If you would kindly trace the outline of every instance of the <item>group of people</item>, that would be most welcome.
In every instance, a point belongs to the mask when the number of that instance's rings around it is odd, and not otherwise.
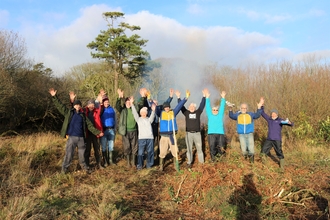
[[[73,158],[75,148],[78,147],[79,164],[87,173],[91,173],[90,162],[91,150],[93,145],[97,168],[104,168],[113,164],[113,153],[116,131],[122,136],[123,151],[126,158],[128,167],[135,167],[139,170],[144,167],[151,168],[154,164],[154,151],[155,143],[158,142],[159,150],[159,167],[163,172],[165,159],[169,149],[173,157],[174,167],[178,170],[179,159],[176,135],[178,128],[176,117],[181,111],[185,118],[186,130],[185,140],[186,146],[187,168],[191,168],[193,164],[193,145],[196,147],[198,162],[204,164],[204,155],[202,147],[201,122],[201,114],[206,107],[208,143],[211,161],[215,161],[225,155],[225,140],[224,117],[226,104],[229,108],[229,118],[235,120],[242,153],[245,158],[249,158],[250,162],[254,163],[254,120],[261,116],[268,122],[268,136],[262,148],[261,155],[265,158],[273,147],[280,162],[280,167],[284,167],[284,158],[281,139],[281,130],[283,125],[294,125],[291,121],[280,118],[276,109],[271,110],[271,115],[267,115],[264,111],[264,101],[262,97],[257,105],[257,112],[250,112],[246,103],[241,104],[239,111],[233,112],[234,105],[225,100],[226,92],[221,92],[220,106],[211,106],[209,89],[202,90],[202,97],[198,109],[196,103],[190,103],[187,109],[184,105],[190,97],[190,91],[186,90],[185,97],[181,99],[181,92],[171,89],[168,99],[160,106],[157,101],[150,98],[150,92],[145,88],[140,89],[140,97],[136,103],[133,96],[125,97],[122,89],[117,90],[118,96],[115,107],[120,115],[118,123],[116,121],[116,111],[110,104],[105,92],[101,90],[96,99],[89,100],[85,108],[82,108],[82,104],[73,92],[70,93],[71,108],[63,104],[58,98],[55,91],[52,87],[49,92],[55,105],[61,114],[65,117],[61,132],[62,137],[67,137],[66,150],[62,166],[62,172],[66,174]],[[177,97],[177,105],[172,110],[171,105],[174,93]],[[98,152],[101,144],[102,157]],[[143,164],[146,158],[146,165]]]

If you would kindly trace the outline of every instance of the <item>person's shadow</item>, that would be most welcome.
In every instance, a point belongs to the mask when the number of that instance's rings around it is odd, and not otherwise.
[[[259,215],[259,208],[261,204],[262,198],[260,194],[257,190],[253,181],[253,175],[251,172],[250,174],[244,175],[243,181],[243,185],[234,191],[230,198],[230,204],[235,205],[237,206],[237,210],[236,219],[241,220],[247,219],[251,220],[252,219],[256,220],[261,219]]]

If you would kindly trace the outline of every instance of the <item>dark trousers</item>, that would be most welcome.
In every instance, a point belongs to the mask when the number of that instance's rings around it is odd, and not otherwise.
[[[85,160],[85,161],[88,167],[90,164],[90,159],[92,146],[93,146],[94,154],[96,161],[97,164],[101,163],[100,162],[100,147],[98,138],[93,134],[89,132],[87,137],[86,140]]]
[[[76,147],[78,147],[78,154],[79,162],[82,168],[84,169],[88,169],[88,167],[86,165],[84,156],[86,147],[85,146],[85,142],[84,137],[69,136],[66,145],[66,151],[62,166],[63,171],[64,170],[68,170],[67,169],[70,165],[74,156],[74,152]]]
[[[129,155],[131,154],[135,156],[137,155],[138,147],[138,135],[137,131],[127,131],[125,136],[124,134],[122,137],[124,152],[125,155]]]
[[[219,152],[219,154],[223,154],[224,140],[225,142],[224,135],[222,134],[208,134],[208,140],[210,151],[211,159],[213,159]]]
[[[262,148],[262,149],[261,153],[265,153],[264,154],[268,155],[272,147],[275,151],[278,158],[280,159],[284,159],[284,157],[282,149],[282,141],[274,140],[266,140]]]

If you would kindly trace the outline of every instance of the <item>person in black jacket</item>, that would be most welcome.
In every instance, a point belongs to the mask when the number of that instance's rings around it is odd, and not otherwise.
[[[203,96],[199,106],[197,110],[196,107],[196,103],[190,103],[190,104],[187,110],[184,105],[181,109],[181,111],[185,117],[186,125],[186,135],[185,139],[187,148],[186,157],[187,155],[187,168],[191,168],[192,167],[193,157],[193,145],[194,143],[197,151],[198,159],[199,163],[203,164],[204,162],[204,155],[202,149],[202,144],[201,129],[200,118],[202,113],[205,106],[205,99],[206,89],[202,90]],[[181,100],[180,97],[179,99],[178,97],[178,104]],[[179,97],[181,95],[179,94],[175,94]]]

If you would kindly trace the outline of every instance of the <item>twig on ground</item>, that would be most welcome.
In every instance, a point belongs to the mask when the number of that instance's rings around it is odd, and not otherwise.
[[[181,190],[181,187],[185,179],[186,179],[187,175],[185,175],[182,179],[182,180],[179,185],[179,187],[176,194],[175,198],[178,198],[180,190]]]
[[[298,203],[286,201],[279,201],[282,203],[291,204],[303,206],[305,207],[305,204],[303,203]]]

